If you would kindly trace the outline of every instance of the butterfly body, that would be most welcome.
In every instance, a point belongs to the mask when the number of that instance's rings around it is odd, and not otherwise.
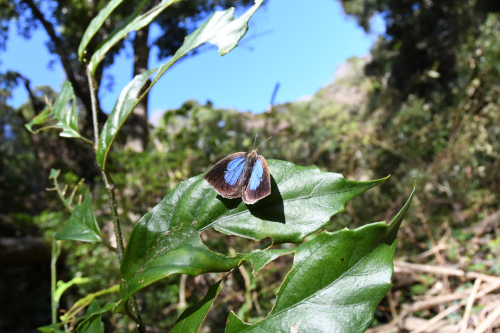
[[[250,153],[240,152],[232,154],[216,163],[208,173],[204,177],[220,195],[226,198],[236,198],[241,197],[246,204],[252,204],[265,197],[271,193],[270,175],[268,166],[264,156],[258,155],[258,151],[255,149]]]

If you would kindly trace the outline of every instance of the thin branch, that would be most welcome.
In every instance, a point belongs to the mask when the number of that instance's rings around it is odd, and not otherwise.
[[[108,191],[108,202],[113,218],[113,224],[117,245],[119,260],[121,261],[123,256],[124,250],[120,221],[119,216],[117,211],[117,207],[115,195],[115,184],[111,180],[110,176],[105,172],[103,170],[102,174],[105,185]]]
[[[146,331],[146,326],[142,320],[140,314],[139,310],[138,312],[138,306],[135,297],[131,297],[125,308],[128,316],[137,324],[137,329],[139,333],[145,333]]]
[[[52,320],[52,324],[57,324],[57,313],[58,305],[56,302],[54,295],[55,295],[57,278],[56,265],[61,249],[60,247],[60,243],[53,238],[52,244],[51,267],[51,300]]]
[[[102,174],[105,185],[108,191],[108,203],[112,213],[113,219],[113,223],[114,231],[116,239],[117,247],[117,252],[120,262],[121,262],[123,256],[124,250],[120,221],[119,216],[117,211],[117,207],[115,193],[115,185],[112,181],[111,177],[103,170]],[[139,308],[134,294],[127,303],[126,309],[129,317],[137,323],[137,328],[140,333],[145,333],[145,325],[141,317]],[[129,310],[129,302],[131,308]]]
[[[483,333],[493,326],[493,325],[498,318],[500,318],[500,307],[497,307],[486,319],[485,321],[481,323],[481,325],[472,333]]]
[[[93,120],[94,134],[95,145],[94,146],[94,150],[97,151],[99,136],[98,128],[97,107],[97,102],[95,94],[95,83],[93,78],[89,70],[87,68],[87,75],[89,86],[90,93],[91,97],[92,111]]]
[[[57,191],[57,192],[60,199],[68,211],[72,214],[73,210],[65,199],[63,191],[61,191],[57,178],[56,176],[54,179],[55,190]]]
[[[107,240],[102,239],[101,241],[103,245],[104,245],[113,252],[118,253],[118,252],[117,248],[113,247],[111,244],[106,241]]]
[[[460,333],[466,333],[468,328],[468,324],[473,305],[476,299],[477,292],[481,285],[482,281],[480,278],[476,279],[472,290],[470,295],[467,301],[465,312],[462,320]]]

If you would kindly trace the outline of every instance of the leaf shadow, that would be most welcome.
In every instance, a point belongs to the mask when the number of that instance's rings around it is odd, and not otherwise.
[[[283,199],[280,191],[274,177],[270,174],[271,182],[271,194],[254,204],[248,204],[247,207],[249,211],[253,216],[266,221],[286,224]],[[225,205],[227,209],[236,209],[242,202],[242,198],[230,199],[224,198],[217,194],[217,199],[221,201]]]
[[[272,222],[276,222],[286,224],[286,221],[284,211],[284,205],[282,196],[277,184],[273,176],[271,174],[271,194],[265,198],[252,205],[247,205],[250,213],[256,217],[260,219]]]

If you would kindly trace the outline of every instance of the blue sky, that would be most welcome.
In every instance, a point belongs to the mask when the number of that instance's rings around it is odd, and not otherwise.
[[[169,70],[155,86],[150,94],[150,119],[168,109],[176,108],[189,99],[194,99],[204,104],[209,99],[216,107],[233,108],[244,111],[261,112],[266,109],[276,82],[281,83],[276,98],[276,103],[298,100],[314,94],[317,90],[333,81],[335,69],[349,57],[366,55],[376,38],[376,33],[368,35],[343,13],[341,6],[336,0],[315,0],[313,5],[304,5],[305,1],[293,0],[270,0],[266,6],[260,8],[250,22],[250,28],[238,47],[221,58],[215,48],[179,63]],[[28,41],[17,35],[14,23],[12,23],[6,52],[0,53],[0,71],[15,70],[31,79],[32,86],[48,84],[59,91],[65,76],[57,57],[48,53],[45,43],[49,38],[40,27]],[[130,47],[122,51],[114,65],[104,73],[115,77],[112,92],[102,87],[100,95],[101,104],[106,112],[110,112],[121,90],[132,79],[132,51]],[[11,104],[16,107],[25,102],[28,96],[21,85],[15,92]],[[158,67],[163,61],[157,59],[157,50],[153,48],[149,67]],[[380,33],[381,22],[376,22],[375,29]],[[156,30],[154,26],[150,38],[154,38]],[[245,38],[267,32],[256,38]],[[49,68],[51,59],[54,64]]]

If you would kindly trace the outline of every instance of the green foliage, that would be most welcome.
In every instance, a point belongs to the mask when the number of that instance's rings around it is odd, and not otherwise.
[[[122,91],[112,111],[101,132],[98,147],[96,154],[96,159],[99,166],[104,170],[106,170],[106,163],[109,152],[118,132],[139,102],[138,94],[143,86],[149,79],[151,75],[157,71],[157,69],[151,69],[135,77]]]
[[[72,86],[69,81],[65,81],[61,91],[56,100],[53,107],[48,104],[45,109],[30,122],[24,126],[30,131],[35,134],[42,130],[52,128],[63,129],[59,136],[66,137],[70,137],[83,139],[78,130],[78,120],[76,112],[76,97]],[[33,130],[33,126],[41,124],[42,127],[37,130]],[[53,120],[58,120],[53,124],[43,126],[45,123],[52,121]],[[67,103],[72,102],[70,111],[67,111]]]
[[[80,332],[104,332],[102,314],[111,309],[127,314],[138,323],[139,330],[145,330],[136,302],[136,292],[151,292],[153,282],[176,283],[169,275],[229,272],[238,268],[246,288],[246,303],[237,311],[243,321],[252,307],[250,292],[255,287],[240,264],[246,260],[254,265],[254,277],[288,253],[294,253],[294,265],[283,283],[273,308],[267,317],[251,325],[245,324],[233,313],[228,321],[227,332],[274,329],[288,332],[293,328],[327,332],[334,328],[360,332],[369,326],[376,306],[390,286],[397,232],[410,203],[412,196],[390,225],[374,223],[355,230],[343,230],[331,233],[320,229],[371,221],[379,207],[380,192],[366,194],[358,213],[348,201],[383,182],[386,178],[370,181],[374,175],[395,170],[410,180],[414,175],[397,169],[378,147],[391,147],[380,141],[376,131],[378,119],[366,101],[368,95],[384,85],[361,74],[362,62],[357,59],[348,61],[356,75],[337,79],[336,86],[351,93],[356,86],[364,90],[351,100],[335,103],[335,89],[325,88],[308,101],[277,106],[262,115],[246,114],[187,103],[181,109],[168,112],[153,138],[155,149],[129,160],[130,155],[112,147],[120,130],[134,109],[163,74],[184,55],[207,42],[217,45],[222,56],[236,47],[248,28],[248,21],[264,1],[258,0],[240,18],[234,19],[232,9],[214,13],[190,35],[167,63],[138,75],[124,88],[102,130],[97,146],[96,158],[108,190],[92,189],[94,205],[87,190],[83,203],[72,208],[75,191],[68,200],[58,183],[59,171],[50,174],[63,205],[73,214],[55,238],[85,242],[102,242],[120,258],[120,278],[108,251],[95,247],[100,244],[76,244],[66,262],[73,264],[72,273],[81,268],[93,279],[79,288],[85,294],[60,318],[60,324],[43,327],[39,330],[56,331],[63,325]],[[272,195],[249,207],[239,200],[222,199],[199,175],[223,153],[250,148],[254,132],[276,135],[276,139],[266,144],[267,157],[275,156],[319,167],[300,167],[290,162],[269,159],[272,180]],[[142,2],[128,18],[96,47],[91,46],[105,22],[118,7],[120,1],[113,1],[92,21],[80,44],[78,55],[81,60],[86,49],[92,56],[87,68],[91,78],[101,75],[99,64],[130,31],[144,28],[161,12],[176,1],[166,0],[151,8]],[[440,131],[427,138],[433,142],[430,146],[413,141],[413,130],[430,124],[432,118],[419,111],[425,100],[410,94],[404,112],[395,113],[391,123],[382,124],[390,131],[399,131],[401,143],[420,152],[417,162],[428,161],[448,147],[443,141],[450,135],[446,117],[439,118]],[[58,121],[43,128],[63,128],[61,136],[76,137],[93,144],[79,134],[75,95],[71,83],[66,82],[53,108],[49,107],[26,126],[33,134],[32,126]],[[183,312],[173,330],[199,330],[217,295],[221,292],[223,280],[217,275],[218,282],[210,287],[205,297],[197,304]],[[241,237],[231,245],[242,244],[242,255],[229,246],[230,257],[222,250],[209,248],[204,242],[210,228],[227,235]],[[144,214],[132,230],[123,256],[120,221]],[[118,285],[109,287],[115,280],[120,282],[119,302],[111,301],[101,308],[95,298],[118,292]],[[114,233],[97,223],[109,209],[113,217]],[[249,240],[261,240],[271,237],[273,249],[265,245],[255,251]],[[429,79],[442,79],[439,67],[433,65],[424,71]],[[331,217],[345,209],[350,216],[330,226]],[[362,181],[349,180],[337,173],[320,170],[345,169],[348,176]],[[104,241],[108,235],[116,235],[117,250]],[[80,279],[61,286],[53,295],[58,299],[67,287]],[[111,174],[123,190],[115,195]],[[346,320],[352,326],[340,325],[339,318]],[[143,85],[156,73],[149,88]],[[86,306],[85,316],[75,317]],[[95,283],[97,274],[107,278]],[[143,172],[146,167],[155,169],[154,173]],[[99,268],[88,267],[90,263],[100,263]],[[56,267],[54,258],[51,272],[55,276]],[[371,147],[364,161],[365,147]],[[86,258],[84,263],[78,263],[79,256]],[[71,111],[66,110],[68,102],[72,102]],[[123,229],[128,234],[131,224]],[[319,316],[330,321],[315,320]],[[103,285],[91,291],[99,282]],[[163,181],[170,186],[166,190]]]
[[[137,96],[142,87],[153,73],[158,72],[148,88],[148,91],[171,66],[190,51],[207,42],[213,43],[219,47],[219,52],[222,56],[226,54],[237,46],[238,42],[244,35],[248,29],[248,22],[257,9],[262,3],[263,0],[256,0],[256,4],[249,9],[245,14],[234,20],[233,13],[234,9],[230,9],[223,12],[217,12],[208,18],[207,21],[186,38],[184,43],[169,61],[158,69],[151,69],[135,77],[122,91],[116,103],[112,113],[108,119],[101,133],[97,154],[97,159],[98,163],[103,170],[106,170],[106,160],[112,145],[120,128],[122,127],[125,121],[139,102],[145,95]],[[142,16],[133,21],[126,27],[120,30],[128,33],[129,29],[139,29],[143,26],[150,23],[153,18],[174,1],[165,1]],[[92,57],[95,58],[99,51]],[[89,69],[93,66],[91,62]],[[101,52],[105,53],[105,49]]]
[[[99,30],[102,26],[105,21],[108,17],[113,11],[123,0],[112,0],[100,11],[96,17],[94,17],[85,31],[78,48],[78,57],[80,61],[82,61],[85,50],[90,41]]]
[[[53,296],[56,302],[56,304],[59,304],[60,299],[62,295],[67,289],[76,284],[76,285],[81,284],[87,283],[91,281],[91,279],[77,276],[69,281],[68,282],[64,282],[61,280],[57,282],[57,288]]]
[[[70,219],[66,223],[64,230],[56,234],[55,238],[59,240],[73,240],[89,242],[102,242],[102,236],[99,227],[95,218],[89,192],[87,192],[84,200],[81,205],[76,206],[73,211]]]
[[[222,287],[222,279],[216,283],[210,286],[206,295],[201,301],[188,308],[183,312],[170,332],[172,333],[193,332],[198,332],[209,310],[219,293]]]
[[[211,227],[224,233],[257,240],[271,236],[276,244],[288,242],[300,242],[303,238],[325,226],[333,215],[343,210],[345,203],[352,198],[382,182],[384,179],[368,182],[347,181],[341,175],[321,172],[316,168],[299,167],[287,162],[269,160],[269,165],[272,181],[271,195],[251,206],[246,205],[240,200],[230,200],[221,198],[201,176],[195,177],[181,183],[154,208],[139,221],[131,235],[121,265],[122,290],[121,296],[124,302],[136,292],[154,282],[171,274],[182,273],[196,276],[208,272],[229,271],[238,265],[240,257],[229,258],[209,251],[199,238],[200,233]]]
[[[163,0],[162,2],[145,13],[141,15],[139,15],[146,1],[142,1],[135,11],[127,18],[121,26],[116,28],[111,34],[98,45],[95,52],[92,57],[88,67],[88,70],[94,75],[100,63],[111,48],[126,36],[133,30],[137,31],[148,25],[165,9],[177,0]]]

